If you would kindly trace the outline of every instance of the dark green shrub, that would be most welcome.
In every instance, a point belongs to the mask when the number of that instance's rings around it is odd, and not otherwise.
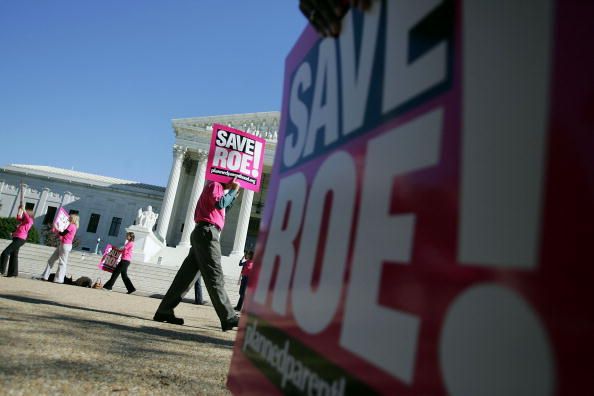
[[[37,244],[39,244],[40,240],[40,236],[35,226],[32,226],[32,227],[30,230],[28,235],[27,242]]]
[[[51,227],[47,225],[44,225],[42,229],[42,233],[43,243],[44,245],[52,247],[56,247],[59,245],[60,241],[58,237],[58,235],[51,231]]]
[[[14,218],[0,218],[0,238],[5,239],[12,239],[12,233],[16,228],[16,219]]]
[[[18,223],[15,217],[10,217],[8,218],[0,218],[0,238],[5,239],[12,239],[12,234],[16,229]],[[32,243],[38,244],[40,239],[39,234],[34,225],[30,230],[28,235],[27,242]]]
[[[44,245],[52,247],[56,247],[60,245],[60,240],[57,234],[51,231],[51,226],[47,225],[43,225],[42,234]],[[75,236],[72,244],[73,248],[78,248],[80,245],[80,240]]]

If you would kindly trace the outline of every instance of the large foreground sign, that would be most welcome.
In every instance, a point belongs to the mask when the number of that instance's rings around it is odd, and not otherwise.
[[[390,1],[374,2],[370,12],[346,14],[340,39],[322,39],[308,28],[287,58],[280,136],[248,293],[247,308],[242,317],[227,385],[236,394],[366,395],[376,393],[395,395],[564,395],[593,394],[594,314],[592,245],[594,217],[594,101],[593,3],[577,1]]]

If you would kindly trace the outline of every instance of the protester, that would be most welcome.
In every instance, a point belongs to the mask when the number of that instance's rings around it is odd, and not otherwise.
[[[79,216],[76,214],[70,214],[69,219],[70,224],[64,231],[60,232],[52,227],[52,231],[58,234],[60,240],[60,244],[49,258],[45,269],[41,276],[42,280],[49,280],[51,269],[56,260],[59,260],[59,266],[53,281],[56,283],[64,283],[64,278],[66,274],[69,254],[72,249],[72,244],[79,225]]]
[[[153,319],[160,322],[167,322],[182,325],[184,322],[182,318],[175,317],[174,309],[180,302],[184,293],[188,290],[198,271],[201,273],[212,303],[221,323],[222,330],[226,331],[238,326],[239,317],[235,314],[224,287],[223,271],[221,265],[220,235],[225,223],[225,210],[232,204],[238,193],[240,187],[235,178],[224,186],[218,182],[208,181],[204,188],[196,206],[194,217],[196,225],[191,235],[191,248],[189,253],[177,273],[171,285],[158,308]],[[227,193],[223,191],[229,189]]]
[[[16,218],[19,223],[12,235],[13,238],[11,242],[0,255],[0,273],[3,274],[6,268],[7,261],[9,262],[6,277],[18,277],[18,254],[21,247],[25,244],[30,229],[34,223],[32,210],[24,210],[22,206],[19,206]]]
[[[118,263],[109,280],[103,287],[104,290],[111,290],[115,282],[121,273],[122,278],[127,290],[127,294],[134,293],[136,290],[128,276],[127,271],[131,261],[134,244],[135,236],[134,232],[128,232],[126,235],[126,239],[123,246],[116,248],[121,251],[121,259],[119,263]]]
[[[237,311],[241,311],[244,299],[244,297],[248,282],[248,277],[253,267],[253,251],[248,251],[240,262],[239,265],[243,267],[241,272],[241,276],[239,294],[239,299],[236,306],[233,309]]]

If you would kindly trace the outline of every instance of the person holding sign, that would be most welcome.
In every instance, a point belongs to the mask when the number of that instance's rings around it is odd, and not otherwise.
[[[222,183],[226,183],[230,177],[237,177],[237,181],[242,187],[256,192],[259,191],[262,179],[264,155],[266,140],[246,132],[216,123],[212,125],[213,131],[208,158],[206,174],[206,179]]]
[[[248,277],[253,267],[253,256],[254,252],[250,250],[245,254],[244,258],[240,261],[239,266],[243,266],[241,273],[239,296],[240,296],[236,306],[233,309],[237,311],[241,311],[247,286],[248,281]]]
[[[7,261],[9,261],[7,277],[18,277],[18,257],[19,249],[25,244],[30,230],[33,224],[33,212],[30,210],[24,210],[22,205],[20,204],[16,218],[19,223],[16,229],[13,233],[13,241],[5,248],[0,257],[0,273],[4,274],[6,267]]]
[[[240,187],[237,178],[233,178],[230,182],[224,185],[218,182],[212,181],[207,182],[197,203],[194,216],[196,225],[191,235],[191,248],[157,310],[153,319],[156,321],[182,325],[184,322],[182,318],[175,317],[174,308],[181,302],[182,296],[189,288],[196,277],[197,271],[201,273],[212,303],[220,320],[223,332],[238,326],[239,318],[235,313],[225,290],[221,260],[220,237],[225,221],[225,210],[231,206],[237,195]],[[225,193],[226,188],[230,191]]]
[[[50,275],[51,269],[56,260],[59,260],[59,267],[54,280],[55,283],[64,283],[64,278],[66,273],[69,254],[72,249],[72,243],[76,234],[79,223],[79,217],[76,213],[69,215],[69,224],[62,232],[53,227],[52,231],[58,234],[60,241],[59,245],[49,259],[46,267],[41,277],[42,279],[47,281]]]
[[[127,294],[134,293],[136,290],[132,283],[127,274],[127,270],[132,258],[132,253],[134,245],[135,235],[133,232],[128,232],[126,235],[126,240],[123,246],[117,249],[121,252],[121,260],[113,272],[111,277],[107,283],[103,287],[104,290],[111,290],[115,282],[121,273],[122,279],[125,285],[127,290]]]

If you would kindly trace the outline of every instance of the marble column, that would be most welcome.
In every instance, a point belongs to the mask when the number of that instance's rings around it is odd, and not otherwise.
[[[41,216],[46,213],[44,208],[46,205],[48,196],[50,189],[48,188],[43,188],[40,198],[35,211],[35,216],[36,218]]]
[[[164,243],[167,233],[170,219],[180,177],[182,163],[186,149],[185,147],[174,145],[173,148],[173,165],[170,174],[168,183],[163,200],[163,202],[159,216],[157,230],[157,234]]]
[[[191,246],[190,239],[190,235],[194,228],[194,214],[197,202],[203,189],[205,182],[205,177],[207,161],[207,153],[201,150],[198,155],[198,161],[196,175],[190,197],[190,201],[187,210],[184,223],[184,227],[181,240],[178,246],[183,247],[187,247]]]
[[[232,251],[230,255],[244,255],[245,244],[247,236],[254,192],[251,190],[243,189],[242,193],[242,200],[236,229],[234,242]]]
[[[3,193],[5,183],[4,180],[0,180],[0,211],[3,205],[4,205],[2,197],[2,191]]]

